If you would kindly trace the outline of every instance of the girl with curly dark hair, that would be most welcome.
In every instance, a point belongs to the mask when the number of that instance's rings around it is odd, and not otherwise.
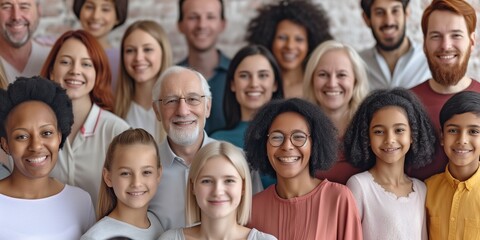
[[[347,181],[347,185],[355,196],[362,223],[364,239],[374,239],[380,236],[392,236],[396,239],[427,239],[425,207],[426,187],[422,181],[405,175],[405,166],[420,167],[426,165],[431,161],[435,151],[436,136],[434,128],[425,110],[414,94],[405,89],[397,88],[390,90],[378,90],[369,95],[360,106],[346,132],[344,142],[346,159],[355,166],[367,170],[353,176]]]
[[[277,184],[269,186],[266,190],[255,195],[253,199],[252,215],[249,226],[273,235],[279,239],[361,239],[361,226],[354,198],[346,186],[340,184],[314,178],[314,172],[319,169],[327,169],[336,161],[337,149],[337,139],[335,127],[319,107],[304,100],[294,98],[286,100],[273,100],[262,108],[253,119],[246,133],[245,150],[248,161],[253,169],[277,177]]]
[[[316,46],[325,41],[333,39],[329,32],[329,21],[326,13],[320,5],[313,4],[310,0],[282,0],[275,4],[271,5],[266,5],[258,10],[258,16],[250,21],[248,27],[246,40],[251,44],[257,44],[262,45],[269,49],[275,57],[281,69],[283,78],[284,94],[286,98],[299,97],[303,96],[302,83],[305,64],[310,54]]]

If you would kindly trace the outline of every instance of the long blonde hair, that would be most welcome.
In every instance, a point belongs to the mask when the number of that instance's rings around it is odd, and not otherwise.
[[[235,167],[242,179],[244,191],[239,205],[237,209],[237,223],[241,225],[246,225],[249,220],[251,214],[252,196],[252,185],[250,172],[248,164],[242,151],[230,143],[221,141],[216,141],[206,145],[199,150],[195,156],[189,171],[187,187],[186,204],[186,220],[187,226],[190,226],[201,221],[201,210],[197,202],[193,191],[194,185],[200,172],[208,160],[217,156],[222,156],[229,160],[231,164]]]
[[[113,160],[114,161],[115,156],[115,151],[122,145],[131,145],[138,144],[151,145],[155,147],[157,159],[157,167],[161,169],[161,164],[157,144],[153,136],[143,129],[138,128],[136,129],[129,129],[116,136],[112,141],[109,146],[106,154],[106,158],[104,164],[104,169],[110,172]],[[97,220],[99,220],[111,213],[117,205],[117,198],[112,187],[108,187],[104,180],[103,176],[100,185],[99,196],[97,206]]]

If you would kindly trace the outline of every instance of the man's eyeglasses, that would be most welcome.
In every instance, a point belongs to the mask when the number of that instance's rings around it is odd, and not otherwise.
[[[292,144],[297,147],[303,147],[305,144],[307,140],[310,135],[300,131],[296,131],[296,132],[291,133],[289,138]],[[278,147],[282,145],[283,144],[285,140],[285,136],[282,132],[274,131],[267,135],[269,144],[274,147]]]
[[[161,99],[156,100],[153,102],[158,102],[162,104],[163,106],[168,107],[177,107],[179,104],[181,99],[185,100],[186,104],[190,106],[197,106],[202,102],[202,98],[206,97],[205,95],[191,94],[184,97],[172,96]]]

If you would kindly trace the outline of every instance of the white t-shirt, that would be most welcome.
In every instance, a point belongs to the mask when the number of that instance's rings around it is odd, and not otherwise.
[[[30,56],[26,65],[22,72],[20,72],[8,62],[0,56],[0,61],[2,62],[8,82],[13,83],[18,76],[29,77],[40,75],[40,71],[50,51],[50,47],[43,46],[38,44],[34,41],[32,41],[32,48]]]
[[[426,187],[424,183],[418,179],[412,178],[413,184],[413,191],[406,197],[397,197],[394,193],[388,192],[376,182],[370,172],[366,171],[353,176],[348,180],[346,185],[350,188],[355,198],[362,224],[364,239],[369,240],[377,239],[404,240],[409,240],[413,239],[422,240],[427,240],[426,215],[425,209]]]
[[[145,229],[139,228],[130,224],[123,222],[107,216],[103,218],[98,222],[83,235],[80,239],[83,240],[103,240],[108,239],[114,237],[127,237],[132,239],[151,240],[156,240],[164,231],[163,227],[157,217],[151,212],[147,212],[148,218],[151,224],[149,228]]]
[[[173,229],[168,231],[161,235],[161,237],[157,240],[185,240],[185,237],[183,233],[183,229]],[[264,233],[257,230],[258,229],[252,228],[247,237],[247,240],[277,240],[277,238],[269,234]]]
[[[128,112],[125,119],[126,121],[131,127],[136,128],[143,128],[153,136],[156,136],[155,127],[157,120],[154,110],[151,107],[149,110],[145,109],[141,106],[132,101]]]
[[[65,185],[64,189],[56,195],[40,199],[24,199],[14,198],[0,194],[0,239],[10,240],[19,239],[40,239],[57,240],[78,239],[84,233],[95,223],[95,216],[94,209],[89,194],[83,190],[74,186]]]

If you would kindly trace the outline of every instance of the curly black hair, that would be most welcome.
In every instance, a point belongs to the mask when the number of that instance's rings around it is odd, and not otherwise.
[[[454,115],[461,114],[469,112],[474,114],[480,117],[480,93],[471,91],[463,91],[454,95],[445,103],[440,111],[439,116],[440,125],[442,130],[443,130],[445,122],[452,118]]]
[[[389,90],[377,90],[371,93],[362,103],[353,118],[344,136],[344,141],[345,157],[352,165],[365,170],[369,169],[375,165],[376,157],[371,148],[369,135],[370,123],[375,112],[385,107],[392,106],[397,106],[405,110],[411,130],[412,143],[405,157],[405,165],[417,168],[422,167],[430,163],[435,153],[435,145],[437,142],[436,132],[428,115],[420,101],[411,91],[403,88],[396,88]]]
[[[244,148],[249,165],[253,169],[258,170],[262,173],[275,176],[275,171],[270,164],[267,153],[266,146],[268,137],[267,136],[272,123],[279,114],[286,112],[295,112],[303,116],[308,124],[312,144],[311,149],[311,155],[309,163],[309,173],[313,178],[315,170],[327,170],[336,162],[338,149],[337,132],[333,124],[330,120],[323,112],[320,107],[305,100],[297,98],[284,100],[272,100],[261,108],[250,124],[246,132]]]
[[[5,126],[8,115],[17,105],[27,101],[40,101],[48,105],[55,113],[57,120],[57,126],[62,135],[62,138],[59,147],[62,148],[65,141],[71,131],[71,127],[73,123],[73,115],[72,104],[65,90],[58,84],[53,81],[37,76],[29,78],[25,77],[18,77],[14,83],[10,84],[6,90],[0,89],[0,124],[0,137],[6,138],[6,131]]]
[[[234,80],[236,70],[243,60],[247,57],[255,55],[261,55],[265,57],[269,62],[272,68],[274,76],[274,80],[277,85],[277,89],[272,95],[272,99],[283,99],[283,82],[280,69],[274,57],[270,52],[270,51],[263,46],[253,44],[255,45],[248,45],[239,50],[233,58],[228,68],[226,78],[228,84],[225,84],[223,105],[223,109],[226,121],[226,129],[231,129],[235,128],[237,124],[241,121],[241,108],[235,94],[231,89],[231,85]]]
[[[304,61],[304,65],[314,48],[324,41],[333,39],[329,31],[329,20],[327,15],[323,8],[319,5],[314,4],[309,0],[282,0],[277,4],[264,6],[258,10],[258,16],[252,19],[248,25],[246,41],[251,44],[260,44],[271,50],[276,32],[277,26],[282,20],[289,20],[299,25],[304,26],[307,32],[308,46],[307,56]]]

